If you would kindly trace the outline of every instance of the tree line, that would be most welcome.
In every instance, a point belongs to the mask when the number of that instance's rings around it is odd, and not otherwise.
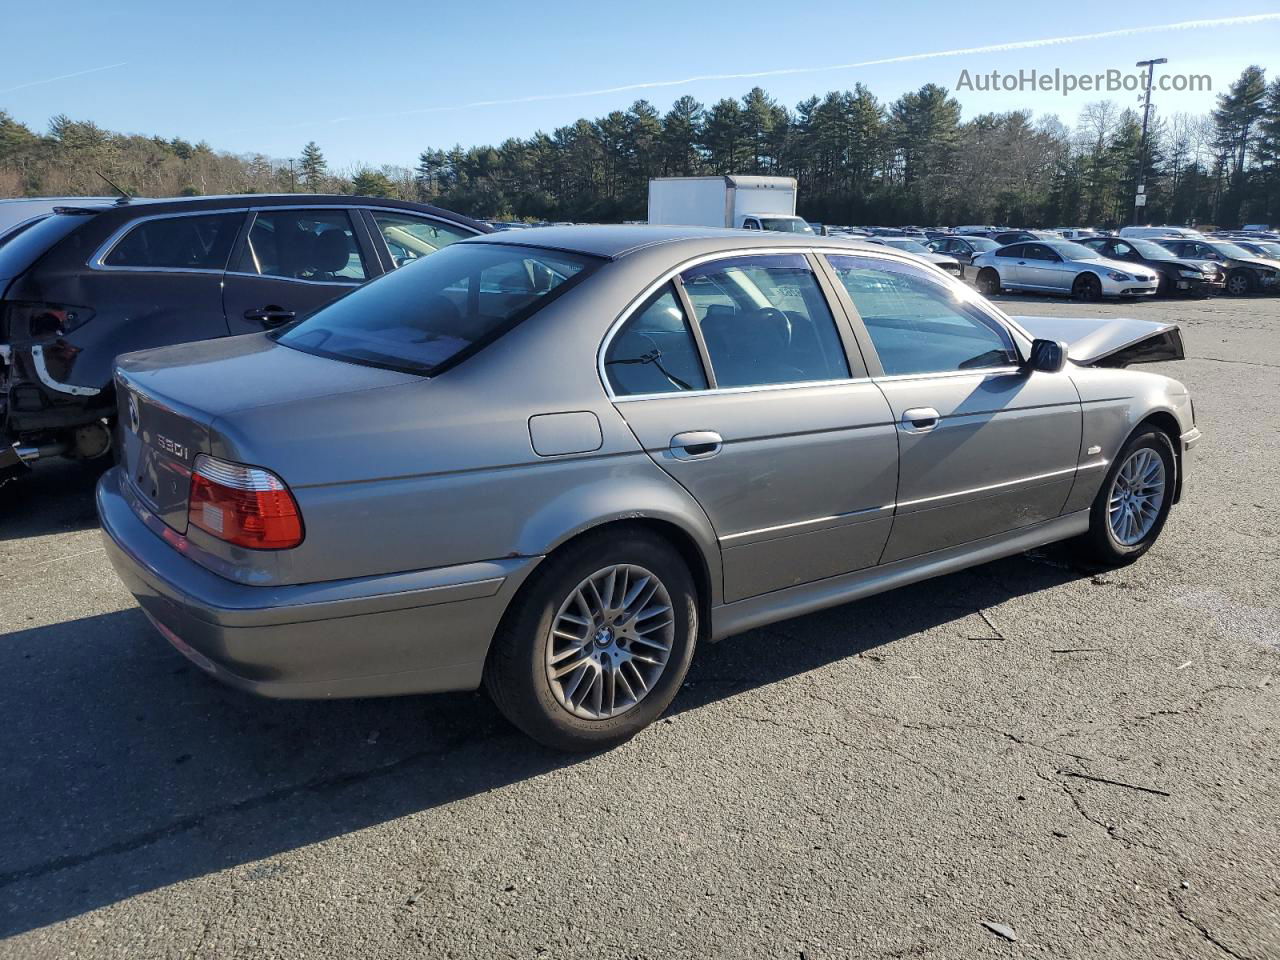
[[[295,191],[348,193],[424,200],[481,218],[603,222],[645,218],[650,177],[733,173],[795,176],[799,183],[799,212],[810,219],[843,224],[919,224],[996,223],[1030,226],[1115,225],[1130,222],[1141,165],[1148,201],[1143,221],[1231,226],[1246,222],[1280,223],[1280,77],[1268,83],[1263,68],[1251,65],[1221,94],[1209,114],[1153,114],[1145,157],[1140,156],[1141,112],[1106,100],[1087,104],[1071,126],[1053,115],[1036,118],[1028,111],[985,113],[963,120],[960,102],[945,88],[931,83],[886,103],[861,84],[785,107],[760,88],[708,105],[684,95],[663,114],[645,99],[602,116],[495,145],[425,149],[414,165],[333,171],[315,141],[292,160],[218,152],[206,143],[116,133],[60,114],[39,134],[0,109],[0,196],[110,193],[99,173],[135,195],[158,196]]]

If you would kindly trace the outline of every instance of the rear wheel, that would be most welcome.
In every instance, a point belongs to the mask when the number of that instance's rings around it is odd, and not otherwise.
[[[695,649],[697,628],[697,599],[692,577],[681,556],[656,534],[634,528],[618,535],[602,535],[588,538],[549,558],[517,599],[494,640],[485,671],[485,684],[499,710],[524,733],[553,748],[569,751],[601,750],[630,738],[661,715],[680,688]]]
[[[980,270],[977,277],[976,282],[977,289],[983,294],[988,296],[998,294],[1001,289],[1001,283],[999,275],[995,269],[988,267]]]
[[[1171,507],[1176,475],[1176,460],[1172,441],[1167,433],[1154,427],[1142,427],[1126,444],[1114,462],[1091,508],[1090,529],[1077,543],[1088,559],[1107,565],[1118,566],[1133,562],[1148,550],[1160,535]]]
[[[1255,287],[1254,277],[1250,272],[1243,270],[1235,270],[1228,275],[1226,282],[1225,289],[1228,294],[1234,296],[1243,296],[1253,292]]]
[[[1097,276],[1091,273],[1084,273],[1077,277],[1073,285],[1072,292],[1075,299],[1087,302],[1096,302],[1102,298],[1102,288],[1101,283]]]

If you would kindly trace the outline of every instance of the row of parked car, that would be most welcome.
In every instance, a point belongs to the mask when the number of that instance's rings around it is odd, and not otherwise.
[[[951,257],[961,264],[962,274],[989,295],[1003,289],[1068,294],[1087,301],[1103,297],[1206,296],[1219,291],[1235,296],[1280,293],[1280,244],[1265,240],[1237,241],[1182,230],[1178,233],[1156,232],[1149,235],[1097,235],[1073,241],[1030,234],[994,238],[975,235],[956,235],[929,240],[927,250]]]

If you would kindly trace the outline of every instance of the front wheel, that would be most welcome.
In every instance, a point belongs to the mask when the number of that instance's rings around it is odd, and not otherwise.
[[[1228,294],[1234,296],[1244,296],[1254,291],[1254,279],[1251,273],[1241,270],[1236,270],[1229,275],[1226,281],[1225,289]]]
[[[1086,302],[1096,302],[1102,298],[1102,287],[1099,278],[1091,273],[1083,273],[1075,280],[1072,291],[1074,297],[1078,300]]]
[[[495,638],[485,669],[485,684],[498,709],[519,729],[547,746],[566,751],[587,751],[608,748],[628,739],[659,717],[680,689],[696,646],[698,604],[693,579],[683,559],[666,541],[648,531],[635,529],[618,534],[590,537],[549,558],[516,601]]]
[[[1171,507],[1176,477],[1176,459],[1172,441],[1166,432],[1147,426],[1130,438],[1112,465],[1091,508],[1089,531],[1081,537],[1078,544],[1087,559],[1110,566],[1120,566],[1133,562],[1148,550],[1160,535]]]

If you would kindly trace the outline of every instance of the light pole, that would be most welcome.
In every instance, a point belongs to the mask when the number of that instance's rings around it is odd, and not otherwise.
[[[1145,183],[1145,170],[1149,119],[1154,73],[1154,66],[1168,62],[1167,57],[1136,62],[1136,67],[1147,67],[1148,75],[1145,91],[1143,120],[1141,136],[1137,182],[1133,219],[1135,225],[1139,224],[1142,209],[1146,206]]]

